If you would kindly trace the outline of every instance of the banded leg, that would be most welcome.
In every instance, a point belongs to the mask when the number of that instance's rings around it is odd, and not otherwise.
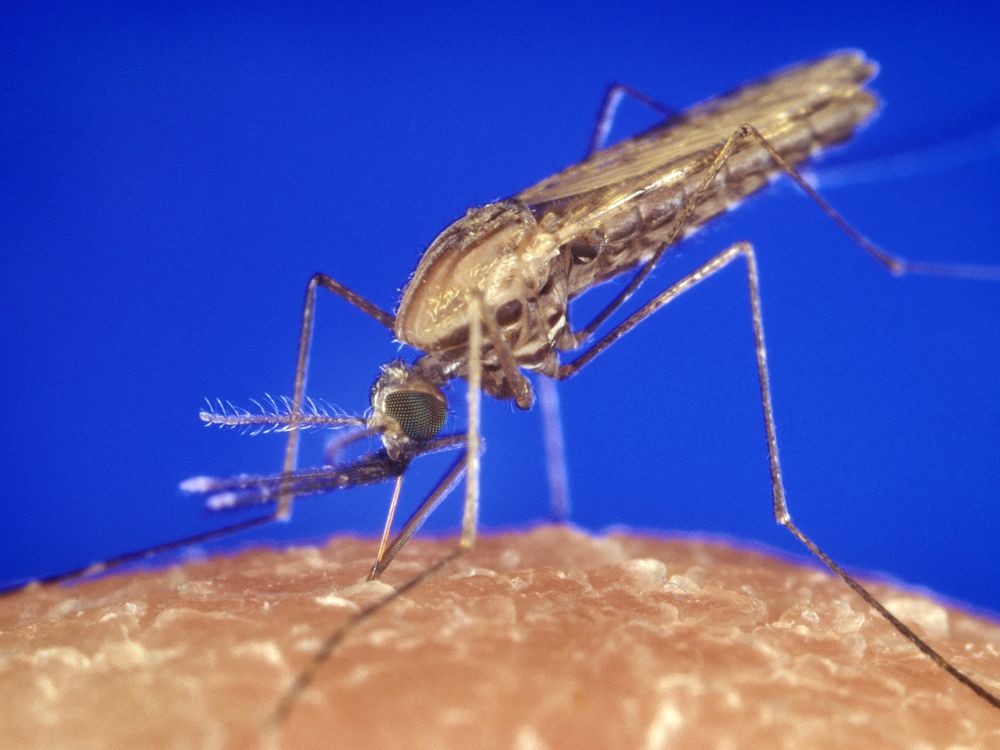
[[[773,411],[761,308],[756,259],[752,246],[748,243],[739,243],[725,250],[660,294],[594,344],[574,361],[560,367],[559,378],[564,379],[572,376],[646,318],[680,295],[721,270],[738,258],[744,258],[746,262],[751,312],[761,401],[769,461],[773,500],[773,512],[776,522],[783,526],[818,559],[849,586],[870,606],[877,610],[892,626],[938,666],[993,706],[1000,709],[1000,699],[957,668],[893,614],[861,584],[836,563],[793,523],[787,505],[781,472]]]
[[[307,285],[300,328],[297,359],[291,407],[289,415],[292,427],[288,432],[282,471],[286,475],[294,471],[297,465],[299,431],[293,427],[302,415],[301,410],[304,397],[314,321],[316,288],[320,287],[339,296],[392,331],[394,323],[394,317],[338,282],[322,273],[316,273],[310,279]],[[275,519],[286,519],[290,514],[293,495],[288,491],[287,482],[279,492],[278,504],[275,513]]]

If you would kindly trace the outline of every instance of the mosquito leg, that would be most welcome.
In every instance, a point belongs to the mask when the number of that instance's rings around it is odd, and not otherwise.
[[[1000,281],[1000,266],[936,263],[912,261],[890,254],[869,240],[844,219],[777,151],[765,137],[750,123],[744,123],[736,129],[719,150],[699,186],[685,203],[672,225],[662,245],[646,263],[642,265],[629,282],[587,325],[572,335],[578,345],[584,342],[625,302],[630,298],[652,271],[668,249],[672,247],[691,218],[699,203],[727,162],[742,142],[752,138],[765,149],[778,168],[789,176],[851,240],[893,275],[899,276],[909,273],[983,280]]]
[[[629,86],[617,82],[609,85],[604,94],[599,112],[584,158],[589,158],[597,151],[604,147],[611,130],[617,110],[623,98],[628,96],[662,114],[667,118],[678,115],[678,111]]]
[[[389,510],[388,510],[375,561],[367,579],[373,581],[376,577],[385,554],[398,501],[402,485],[403,477],[401,473],[396,479],[390,504]]]
[[[25,582],[0,587],[0,596],[10,595],[34,585],[51,585],[75,579],[98,574],[126,565],[179,549],[232,535],[274,521],[272,514],[254,518],[220,528],[142,549],[121,554],[103,561],[64,572],[42,577]]]
[[[793,523],[787,505],[780,466],[767,363],[756,260],[752,246],[748,243],[739,243],[725,250],[660,294],[616,327],[575,360],[560,367],[559,377],[563,379],[570,377],[649,316],[680,295],[716,273],[741,256],[746,261],[749,292],[761,402],[763,413],[773,498],[773,512],[776,522],[785,527],[818,559],[857,593],[867,604],[875,609],[899,632],[938,666],[992,705],[1000,710],[1000,699],[957,668],[894,615],[863,586],[839,566]]]
[[[547,377],[540,377],[538,381],[538,392],[542,416],[551,517],[557,522],[566,522],[570,516],[571,502],[565,453],[558,389],[555,381]]]
[[[653,270],[668,248],[674,245],[682,230],[686,226],[696,210],[698,204],[741,141],[749,135],[747,126],[740,126],[727,140],[716,155],[699,186],[685,203],[675,219],[662,245],[644,265],[637,271],[629,282],[588,324],[572,335],[578,345],[589,339],[597,329],[613,314],[615,310],[628,300]]]
[[[451,492],[465,472],[467,461],[467,454],[457,459],[438,483],[433,491],[425,498],[404,525],[400,532],[386,548],[381,557],[377,559],[369,575],[368,580],[378,579],[403,547],[423,524],[427,518]]]
[[[856,244],[893,275],[916,274],[983,280],[1000,281],[1000,266],[911,261],[889,253],[868,239],[856,229],[838,212],[781,156],[770,142],[751,123],[745,123],[734,133],[734,137],[750,137],[761,145],[768,153],[776,165],[791,178],[800,189],[819,206],[822,211]]]
[[[565,522],[570,516],[571,501],[564,447],[564,439],[557,383],[553,380],[543,377],[538,380],[539,398],[541,406],[551,517],[558,522]],[[629,86],[617,82],[609,85],[605,91],[584,158],[585,161],[606,145],[619,106],[623,98],[627,96],[669,118],[680,112]]]
[[[474,298],[470,304],[469,340],[468,344],[469,358],[467,384],[467,426],[464,455],[452,467],[433,492],[424,500],[389,546],[381,560],[377,561],[370,578],[377,578],[385,570],[401,549],[448,494],[462,474],[466,472],[466,492],[462,523],[462,530],[458,550],[465,551],[474,546],[478,516],[479,480],[479,457],[481,453],[480,424],[481,380],[482,371],[480,354],[482,347],[481,324],[481,300]]]
[[[481,321],[486,320],[488,329],[493,330],[492,321],[485,316],[482,298],[477,293],[470,301],[467,395],[467,433],[466,440],[467,474],[465,483],[466,491],[462,522],[462,530],[459,545],[460,550],[469,550],[474,546],[478,527],[480,460],[481,452],[480,417],[482,378],[482,330]]]
[[[488,340],[493,346],[500,361],[502,371],[513,392],[513,397],[518,408],[528,411],[534,404],[534,395],[531,385],[527,378],[521,373],[514,355],[498,327],[494,318],[488,315],[482,315],[482,324],[486,327]],[[472,357],[470,356],[469,366],[471,375]],[[475,351],[470,347],[470,353]]]
[[[311,684],[319,670],[337,647],[353,629],[400,597],[406,594],[465,552],[464,547],[456,546],[453,550],[396,587],[387,595],[361,608],[341,624],[325,639],[308,664],[298,674],[269,715],[264,719],[263,730],[268,733],[273,733],[291,712],[298,698]],[[465,460],[464,456],[457,461],[421,506],[427,505],[433,496],[438,498],[432,504],[435,508],[452,488],[464,470]]]
[[[288,433],[282,470],[283,474],[289,474],[296,469],[298,453],[299,431],[293,427],[296,421],[300,416],[304,395],[314,320],[316,288],[320,287],[337,295],[367,314],[392,331],[394,323],[394,317],[325,274],[317,273],[312,276],[307,285],[301,322],[295,375],[290,413],[292,427]],[[290,514],[293,495],[288,492],[287,486],[283,486],[279,493],[275,517],[281,519],[287,518]]]
[[[298,697],[313,681],[317,672],[348,633],[359,624],[401,596],[414,588],[474,546],[478,520],[480,438],[479,430],[481,393],[482,311],[482,299],[476,295],[470,302],[468,395],[467,399],[468,417],[465,453],[453,465],[407,523],[382,560],[381,566],[377,563],[369,578],[377,578],[423,521],[447,495],[466,470],[466,492],[460,541],[453,550],[403,583],[386,596],[361,609],[330,634],[317,651],[310,662],[299,674],[265,721],[265,730],[274,731],[291,711]]]

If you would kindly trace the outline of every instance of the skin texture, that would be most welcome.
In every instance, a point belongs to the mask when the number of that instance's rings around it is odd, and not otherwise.
[[[0,601],[0,746],[24,748],[171,747],[418,748],[859,748],[1000,747],[1000,713],[936,668],[838,581],[815,569],[721,542],[618,534],[595,537],[567,527],[541,527],[531,531],[492,536],[353,630],[335,651],[277,732],[262,732],[262,721],[326,636],[362,605],[375,600],[450,549],[451,541],[412,541],[380,582],[364,583],[375,542],[337,537],[325,547],[251,551],[160,571],[111,576],[73,586],[30,590]],[[995,692],[1000,690],[1000,626],[917,594],[874,583],[872,591],[954,662]]]

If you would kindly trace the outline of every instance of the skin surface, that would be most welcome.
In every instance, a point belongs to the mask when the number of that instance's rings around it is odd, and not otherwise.
[[[160,571],[113,576],[68,587],[34,589],[0,601],[0,746],[26,748],[168,747],[421,748],[847,748],[1000,747],[1000,714],[930,663],[841,583],[818,570],[720,542],[614,534],[596,537],[563,526],[482,538],[475,551],[449,565],[353,630],[334,652],[276,734],[261,732],[262,721],[326,636],[361,606],[377,599],[450,549],[451,540],[411,542],[380,582],[364,583],[375,542],[336,537],[325,548],[259,549]],[[872,592],[948,657],[994,692],[1000,690],[1000,626],[911,592],[873,583]]]

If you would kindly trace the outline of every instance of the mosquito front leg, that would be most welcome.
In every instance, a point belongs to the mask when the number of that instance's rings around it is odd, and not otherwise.
[[[369,579],[378,577],[428,516],[449,493],[463,473],[466,472],[466,489],[460,541],[453,550],[397,587],[388,595],[359,610],[327,637],[308,664],[298,675],[269,716],[265,720],[265,730],[272,733],[289,714],[299,696],[313,681],[317,672],[348,633],[371,616],[418,585],[474,546],[477,532],[479,491],[479,462],[481,450],[480,429],[482,326],[482,299],[477,295],[470,300],[468,394],[467,398],[468,420],[464,454],[450,469],[409,520],[380,561],[376,562]]]
[[[560,367],[559,374],[560,380],[570,377],[630,331],[643,320],[683,293],[715,274],[741,256],[746,262],[751,312],[759,383],[769,461],[773,500],[773,511],[776,521],[785,527],[818,559],[849,586],[868,604],[874,608],[899,632],[938,666],[996,708],[1000,708],[1000,699],[957,668],[894,615],[863,586],[839,566],[793,523],[787,505],[781,471],[772,402],[761,308],[756,259],[752,246],[748,243],[739,243],[725,250],[660,294],[594,344],[574,361]]]
[[[314,319],[316,288],[320,287],[337,295],[373,318],[391,331],[394,324],[394,317],[325,274],[316,273],[310,279],[307,285],[300,328],[297,359],[291,406],[289,415],[291,423],[286,444],[282,473],[287,475],[294,471],[297,465],[299,432],[294,425],[302,415],[301,411],[305,390]],[[287,518],[290,514],[293,496],[285,482],[279,492],[278,503],[275,513],[275,518]]]
[[[485,318],[483,300],[479,294],[475,294],[470,300],[469,308],[470,316],[469,320],[467,398],[467,437],[466,448],[467,464],[466,491],[462,522],[462,530],[459,546],[460,550],[469,550],[474,546],[478,527],[480,463],[481,450],[480,417],[482,378],[482,322]]]
[[[392,524],[395,514],[401,490],[404,475],[400,474],[395,480],[392,496],[380,540],[375,561],[367,579],[372,581],[376,578],[386,551],[391,531]]]
[[[550,499],[550,513],[554,521],[561,523],[568,521],[572,507],[565,453],[565,447],[560,408],[558,389],[554,380],[543,376],[537,382],[540,408],[542,416],[547,475]]]
[[[34,585],[51,585],[89,576],[100,574],[119,567],[151,558],[155,556],[237,534],[250,529],[270,523],[275,519],[269,514],[242,521],[226,526],[146,548],[120,554],[102,561],[59,573],[34,579],[20,583],[0,587],[0,596],[10,595]]]
[[[474,546],[478,522],[479,482],[479,466],[482,449],[480,433],[480,417],[482,374],[481,354],[482,346],[482,300],[474,296],[470,302],[470,314],[468,348],[469,354],[467,385],[467,421],[464,456],[456,462],[434,490],[419,506],[373,568],[370,578],[378,578],[430,514],[450,492],[462,474],[466,474],[466,490],[462,521],[462,531],[457,551],[466,551]]]
[[[290,713],[299,697],[315,679],[316,674],[337,647],[351,631],[379,611],[418,586],[467,550],[458,544],[453,550],[399,585],[395,586],[389,594],[363,607],[342,623],[325,639],[308,663],[298,674],[269,715],[264,719],[263,728],[266,733],[273,734]],[[368,579],[376,579],[427,517],[451,491],[464,472],[468,457],[467,453],[457,460],[431,492],[394,542],[389,547],[382,559],[376,563]]]

